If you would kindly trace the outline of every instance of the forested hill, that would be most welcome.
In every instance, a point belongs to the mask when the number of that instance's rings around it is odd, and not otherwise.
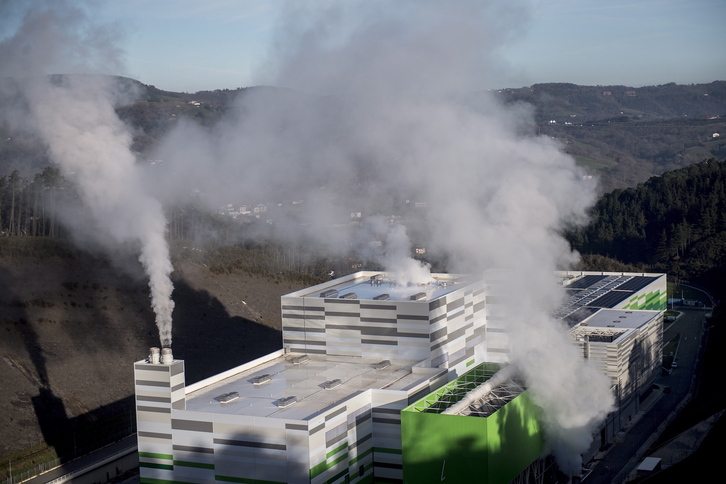
[[[726,116],[726,81],[716,81],[708,84],[680,85],[674,83],[636,88],[625,86],[583,86],[566,83],[555,83],[539,84],[517,89],[504,89],[496,92],[508,102],[522,101],[535,105],[539,119],[546,121],[554,120],[560,122],[571,121],[576,118],[585,123],[623,115],[645,118],[701,117]]]
[[[603,196],[593,209],[593,221],[589,226],[568,235],[573,247],[584,254],[599,254],[650,270],[667,272],[671,275],[702,283],[715,288],[726,284],[726,162],[710,159],[681,169],[667,172],[633,188],[614,191]]]
[[[622,86],[582,86],[564,83],[538,84],[524,88],[499,90],[492,93],[505,103],[525,102],[534,106],[537,133],[560,140],[563,150],[573,156],[580,165],[599,178],[602,192],[638,185],[653,176],[713,157],[719,159],[726,158],[726,80],[706,84],[688,85],[669,84],[637,88]],[[316,96],[292,90],[265,86],[186,93],[165,91],[127,78],[114,78],[120,92],[134,92],[138,94],[137,102],[117,107],[117,114],[132,128],[134,149],[142,161],[148,158],[159,141],[183,119],[208,127],[225,120],[230,108],[240,97],[265,92],[268,102],[296,104],[302,97],[309,101]],[[27,133],[15,131],[0,122],[0,177],[9,175],[16,169],[23,178],[29,178],[42,171],[50,162],[45,149],[38,139]],[[19,95],[8,86],[9,80],[0,78],[0,111],[18,103]],[[480,93],[471,93],[467,99],[476,108]]]
[[[537,84],[527,88],[499,90],[496,94],[507,103],[524,102],[534,105],[539,133],[558,139],[563,145],[563,150],[575,157],[578,163],[600,178],[603,192],[638,185],[653,176],[713,157],[719,159],[726,158],[726,80],[707,84],[687,85],[668,84],[638,88],[623,86],[582,86],[571,84]]]

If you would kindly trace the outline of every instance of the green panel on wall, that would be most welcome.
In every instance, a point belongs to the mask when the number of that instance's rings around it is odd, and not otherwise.
[[[442,405],[434,400],[443,396],[441,388],[403,410],[401,414],[404,483],[411,484],[439,483],[443,480],[453,482],[508,483],[530,464],[540,456],[543,448],[543,439],[536,408],[525,391],[488,417],[450,415],[440,414]],[[451,389],[465,375],[445,386]],[[473,370],[481,370],[482,364]]]

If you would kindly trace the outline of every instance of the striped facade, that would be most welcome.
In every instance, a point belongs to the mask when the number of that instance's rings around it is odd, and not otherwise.
[[[485,315],[486,301],[483,281],[478,281],[429,301],[385,301],[311,297],[294,293],[282,297],[282,311],[283,343],[287,351],[293,353],[376,357],[384,359],[430,360],[430,366],[450,368],[472,359],[476,347],[484,343],[486,319]]]
[[[509,363],[508,327],[498,274],[490,270],[482,281],[442,274],[438,284],[419,300],[399,295],[382,301],[367,296],[390,289],[386,286],[361,283],[376,273],[361,272],[281,297],[283,349],[185,388],[183,361],[175,360],[167,364],[139,361],[134,364],[141,484],[230,482],[252,484],[403,483],[401,410],[483,363]],[[648,375],[658,367],[662,341],[662,312],[644,327],[632,330],[615,345],[578,341],[587,357],[599,361],[613,381],[619,381],[621,391],[636,395],[646,380],[628,381],[636,366],[640,375]],[[619,306],[656,304],[664,291],[665,277],[633,291]],[[346,288],[343,297],[319,297],[332,287]],[[345,380],[338,390],[323,389],[322,384],[337,379]],[[254,385],[254,377],[273,375],[268,387]],[[294,394],[300,401],[283,409],[278,402]],[[219,399],[231,391],[241,393],[231,404]],[[392,368],[380,371],[376,365],[388,359]],[[346,298],[354,289],[363,297]],[[298,364],[301,354],[310,360],[304,365]]]
[[[341,402],[301,419],[269,418],[239,414],[225,414],[184,410],[184,398],[174,400],[158,396],[171,393],[172,384],[183,375],[183,362],[175,360],[173,367],[141,361],[136,363],[138,438],[141,484],[232,482],[261,484],[402,482],[402,463],[400,413],[402,409],[447,382],[447,370],[428,370],[416,385],[398,390],[372,389],[353,395]],[[144,389],[147,385],[154,388],[154,410],[148,410]],[[164,379],[159,376],[180,370],[173,378]],[[148,377],[156,377],[150,386]],[[156,383],[167,383],[164,388]]]

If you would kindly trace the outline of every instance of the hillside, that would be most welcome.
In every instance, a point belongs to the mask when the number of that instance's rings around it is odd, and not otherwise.
[[[565,151],[574,156],[578,163],[600,177],[603,191],[634,186],[656,175],[713,157],[719,159],[726,158],[726,80],[708,84],[692,85],[669,84],[636,88],[621,86],[582,86],[561,83],[539,84],[524,88],[499,90],[496,94],[507,103],[525,102],[534,105],[539,132],[560,140]]]
[[[624,86],[581,86],[563,83],[539,84],[523,88],[498,90],[494,94],[504,103],[527,103],[534,106],[538,133],[558,139],[565,150],[590,172],[599,176],[603,193],[618,188],[633,186],[665,171],[679,168],[711,157],[726,159],[726,80],[706,84],[690,85],[669,84],[636,88]],[[291,90],[264,86],[184,93],[166,91],[126,78],[115,78],[119,93],[134,93],[137,101],[119,106],[117,112],[134,130],[133,147],[142,161],[147,160],[152,149],[182,118],[209,127],[224,120],[236,98],[261,90],[273,93],[276,101],[296,103],[303,99],[319,99]],[[0,176],[7,176],[15,169],[24,177],[31,177],[48,165],[48,158],[42,146],[30,135],[12,131],[0,124]],[[14,91],[0,82],[0,110],[17,105],[17,97],[10,94]],[[465,101],[477,105],[478,93],[471,93]]]
[[[47,239],[25,237],[0,240],[0,301],[0,386],[3,390],[0,408],[7,424],[0,426],[0,456],[48,441],[60,454],[77,452],[115,432],[126,432],[133,423],[131,411],[133,388],[132,363],[147,356],[149,347],[158,345],[158,335],[148,301],[148,289],[140,274],[119,271],[109,261],[86,254]],[[303,286],[298,283],[286,282],[236,271],[214,274],[201,263],[175,258],[174,355],[188,361],[187,384],[281,348],[279,297]]]

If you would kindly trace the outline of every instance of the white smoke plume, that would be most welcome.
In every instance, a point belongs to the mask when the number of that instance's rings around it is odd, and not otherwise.
[[[135,157],[131,151],[131,133],[113,110],[120,94],[109,77],[96,75],[106,69],[116,73],[120,67],[113,28],[94,25],[82,2],[57,1],[3,2],[3,6],[16,15],[5,18],[15,22],[15,27],[4,25],[3,32],[6,36],[0,44],[0,74],[13,81],[6,80],[7,86],[14,86],[23,99],[25,108],[14,112],[4,120],[24,129],[33,129],[47,146],[50,159],[59,166],[63,174],[75,182],[90,219],[82,222],[88,228],[82,233],[93,238],[111,252],[128,243],[137,244],[140,252],[139,259],[149,278],[152,304],[163,347],[171,345],[172,284],[170,278],[172,270],[165,234],[166,222],[161,203],[144,191]],[[55,72],[72,72],[70,76],[48,76]]]
[[[343,254],[355,245],[355,234],[325,228],[336,225],[336,211],[386,217],[404,209],[408,214],[381,233],[380,263],[411,278],[426,277],[426,266],[410,266],[410,248],[399,251],[409,223],[425,236],[428,252],[445,255],[449,272],[476,272],[505,267],[517,282],[501,286],[512,306],[512,352],[546,418],[548,440],[565,472],[579,472],[580,456],[592,442],[591,432],[613,406],[606,377],[583,363],[561,324],[548,317],[563,297],[553,278],[553,270],[567,268],[578,260],[559,233],[568,225],[582,223],[595,197],[595,189],[553,140],[535,135],[532,109],[524,105],[504,106],[490,89],[507,84],[506,63],[498,53],[526,27],[527,2],[466,0],[402,0],[394,2],[370,0],[305,4],[289,9],[280,20],[279,34],[266,72],[268,83],[288,89],[257,88],[243,93],[226,122],[207,132],[185,123],[163,143],[155,157],[165,160],[164,173],[152,183],[172,201],[178,187],[196,187],[213,208],[242,195],[281,204],[304,199],[308,220],[284,234],[294,238],[297,231],[327,248],[339,247]],[[410,209],[413,200],[425,202],[425,214]]]

